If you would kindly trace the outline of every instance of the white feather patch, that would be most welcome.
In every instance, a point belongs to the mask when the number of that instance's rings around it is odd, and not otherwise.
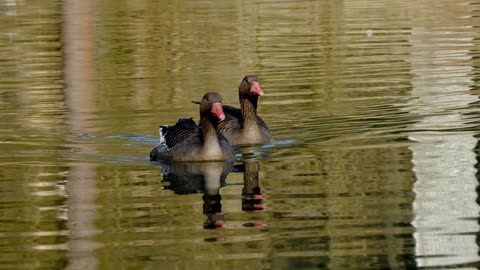
[[[159,131],[160,138],[159,142],[160,144],[165,143],[164,133],[163,135],[162,131],[162,127],[163,128],[167,126],[160,126]]]

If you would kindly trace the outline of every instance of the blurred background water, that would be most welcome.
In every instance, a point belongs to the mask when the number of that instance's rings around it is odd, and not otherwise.
[[[225,1],[215,0],[149,1],[0,0],[0,269],[468,269],[480,268],[478,182],[480,122],[479,82],[480,76],[480,0],[364,1],[360,0],[284,1]],[[174,123],[178,117],[198,117],[198,108],[189,102],[200,98],[207,89],[221,92],[225,104],[238,105],[237,87],[244,74],[259,74],[266,95],[260,99],[259,113],[268,124],[277,142],[245,155],[233,164],[209,164],[171,167],[148,161],[148,153],[158,140],[158,125]]]

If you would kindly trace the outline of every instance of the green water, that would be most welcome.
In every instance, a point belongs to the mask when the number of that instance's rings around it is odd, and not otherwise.
[[[480,53],[479,14],[480,1],[327,1],[34,1],[0,0],[0,269],[440,269],[476,269],[480,267],[479,246],[478,164],[480,148],[479,57]],[[237,87],[244,74],[258,74],[266,95],[260,98],[259,113],[268,124],[276,141],[231,164],[171,167],[148,161],[148,154],[158,141],[158,125],[174,123],[178,117],[198,117],[198,107],[190,103],[209,89],[221,92],[224,103],[238,106]]]

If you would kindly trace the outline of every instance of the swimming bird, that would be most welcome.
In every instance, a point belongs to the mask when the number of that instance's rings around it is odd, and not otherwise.
[[[240,109],[230,106],[223,105],[223,110],[226,117],[219,124],[219,130],[229,141],[233,145],[262,144],[271,143],[273,139],[271,133],[266,124],[261,117],[257,115],[257,106],[259,96],[265,95],[260,85],[258,76],[252,75],[247,75],[242,80],[238,89],[240,104]]]
[[[215,92],[206,92],[200,103],[200,120],[198,126],[192,118],[186,119],[179,119],[175,125],[166,125],[160,127],[160,142],[150,153],[150,160],[179,161],[202,161],[225,160],[230,160],[234,159],[235,155],[234,151],[226,138],[217,130],[220,120],[224,120],[225,116],[221,102],[221,96]]]

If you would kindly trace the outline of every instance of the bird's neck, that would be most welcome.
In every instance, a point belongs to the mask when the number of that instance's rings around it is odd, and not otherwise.
[[[244,122],[244,128],[247,127],[254,127],[258,126],[257,121],[257,109],[258,97],[256,96],[244,97],[240,96],[240,102],[242,115]]]
[[[213,120],[206,117],[202,117],[200,121],[200,125],[202,129],[203,141],[205,154],[209,156],[220,156],[221,154],[221,148],[218,140],[217,131],[218,123],[218,119]]]

